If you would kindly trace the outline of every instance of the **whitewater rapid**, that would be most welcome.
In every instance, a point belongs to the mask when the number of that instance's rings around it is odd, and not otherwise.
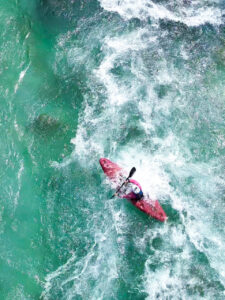
[[[52,165],[62,170],[78,160],[85,173],[95,169],[102,173],[97,161],[101,157],[108,157],[128,170],[135,165],[137,172],[134,178],[138,180],[153,199],[158,199],[168,212],[169,218],[168,223],[162,224],[145,218],[127,203],[117,199],[109,200],[110,188],[101,173],[101,186],[95,190],[95,181],[90,184],[84,183],[88,191],[83,199],[87,204],[87,223],[83,229],[90,237],[86,239],[89,244],[86,254],[79,256],[74,252],[65,264],[47,276],[43,294],[44,299],[49,299],[58,291],[62,291],[60,299],[75,299],[79,295],[81,299],[120,299],[117,292],[120,286],[120,280],[124,280],[124,286],[128,288],[135,284],[134,290],[147,299],[220,299],[224,298],[225,276],[224,268],[225,264],[224,214],[225,208],[221,199],[221,191],[225,185],[222,175],[220,149],[220,144],[216,144],[216,137],[211,136],[213,144],[212,157],[203,157],[205,140],[204,129],[209,130],[216,120],[222,121],[219,106],[220,100],[214,100],[218,106],[211,100],[212,86],[205,81],[204,73],[213,72],[210,68],[214,63],[208,51],[214,51],[213,46],[207,50],[198,42],[191,44],[189,29],[182,29],[184,34],[180,33],[178,41],[170,30],[160,25],[160,21],[184,24],[188,28],[201,26],[207,23],[217,27],[223,23],[223,12],[219,1],[212,1],[208,6],[208,1],[174,1],[170,3],[149,1],[115,1],[101,0],[100,4],[104,10],[112,13],[112,21],[107,24],[105,30],[99,25],[102,16],[95,16],[99,22],[89,28],[89,34],[79,43],[71,43],[71,47],[63,48],[77,32],[61,35],[58,40],[57,59],[65,54],[69,65],[77,69],[84,68],[87,76],[85,93],[75,137],[71,141],[75,147],[71,156]],[[124,24],[135,19],[144,22],[142,26],[127,28]],[[98,44],[101,53],[97,63],[91,53]],[[139,257],[143,268],[135,274],[132,258],[136,264]],[[77,30],[85,30],[87,25],[81,21]],[[205,51],[203,60],[197,58],[200,50]],[[74,224],[74,234],[79,236],[80,232]],[[54,72],[61,72],[55,65]],[[205,41],[199,33],[198,39]],[[128,293],[127,299],[133,299]],[[222,93],[216,89],[215,93]]]

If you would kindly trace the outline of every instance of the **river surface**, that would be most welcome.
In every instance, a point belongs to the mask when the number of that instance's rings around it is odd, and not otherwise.
[[[0,0],[0,225],[0,300],[101,300],[134,300],[225,299],[225,125],[225,2],[221,0],[85,0]],[[100,157],[107,157],[124,167],[128,172],[134,165],[137,170],[134,176],[153,199],[158,199],[168,216],[167,223],[161,223],[147,216],[124,199],[110,199],[113,192],[104,175],[98,162]]]

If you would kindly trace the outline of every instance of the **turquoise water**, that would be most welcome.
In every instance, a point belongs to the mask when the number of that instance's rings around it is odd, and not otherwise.
[[[1,32],[0,55],[0,136],[0,179],[0,299],[105,299],[225,299],[225,236],[224,232],[225,196],[224,165],[225,145],[225,27],[224,22],[225,6],[223,1],[195,1],[103,0],[95,1],[51,0],[0,0],[0,20]],[[107,157],[121,165],[128,171],[135,165],[137,172],[134,176],[153,199],[158,199],[169,217],[167,223],[163,224],[148,217],[126,201],[118,199],[110,199],[113,192],[105,179],[98,162],[99,157]]]

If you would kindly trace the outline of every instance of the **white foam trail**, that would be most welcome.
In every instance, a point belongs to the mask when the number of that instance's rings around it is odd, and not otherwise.
[[[220,8],[218,8],[216,3],[214,3],[215,7],[211,6],[207,8],[207,1],[205,4],[200,2],[193,1],[187,6],[186,6],[178,1],[171,2],[172,6],[171,10],[165,6],[148,0],[128,0],[118,1],[104,0],[100,0],[101,6],[106,10],[116,12],[120,14],[124,19],[128,20],[132,18],[138,18],[144,20],[151,18],[156,20],[161,19],[165,19],[186,24],[188,26],[198,26],[206,23],[210,23],[216,25],[220,25],[222,22],[222,12]]]
[[[79,296],[94,300],[97,299],[105,299],[111,296],[111,286],[114,279],[118,277],[117,268],[117,251],[111,252],[114,249],[112,241],[109,237],[111,228],[110,227],[104,232],[104,226],[102,223],[102,228],[103,230],[95,228],[95,242],[88,250],[88,252],[85,256],[81,257],[75,254],[63,265],[61,266],[55,271],[51,273],[46,277],[46,281],[44,287],[44,291],[42,294],[43,299],[49,299],[55,293],[57,296],[58,291],[63,291],[61,299],[73,299]],[[88,282],[94,282],[94,289],[87,289]]]
[[[28,39],[31,33],[32,32],[28,32],[25,38],[25,40]]]
[[[103,146],[99,141],[98,134],[100,129],[101,132],[103,130],[100,128],[97,129],[95,123],[97,121],[93,116],[93,108],[92,108],[86,103],[84,112],[84,116],[80,117],[81,122],[77,130],[77,132],[76,137],[71,140],[71,141],[75,146],[75,151],[72,156],[79,157],[81,159],[80,162],[86,161],[87,156],[90,152],[91,150],[92,155],[97,157],[103,155],[104,151],[104,147]],[[98,130],[90,135],[90,130],[95,128]]]
[[[197,281],[191,277],[189,271],[189,261],[191,258],[191,246],[184,231],[182,225],[177,225],[175,228],[166,224],[157,228],[147,230],[142,238],[136,240],[136,243],[142,251],[143,255],[150,250],[154,253],[148,257],[145,263],[145,271],[142,277],[143,284],[142,287],[143,291],[149,295],[145,299],[180,299],[188,299],[186,291],[184,288],[184,281],[190,285],[194,285]],[[156,240],[160,240],[161,246],[159,250],[155,244]],[[178,252],[177,249],[181,249]]]
[[[66,272],[70,267],[70,264],[75,262],[76,257],[74,253],[69,260],[63,265],[58,268],[58,269],[51,273],[47,275],[45,279],[44,290],[41,296],[44,299],[49,299],[50,294],[51,290],[53,287],[52,281],[62,274]]]
[[[189,240],[189,238],[184,230],[182,225],[176,225],[176,228],[165,226],[155,232],[150,231],[146,233],[145,238],[139,241],[139,246],[143,248],[143,252],[147,251],[149,246],[155,254],[148,257],[145,264],[145,272],[143,276],[143,289],[148,295],[147,299],[182,299],[188,300],[197,299],[211,299],[217,297],[217,291],[212,289],[202,292],[201,284],[201,279],[207,271],[207,267],[203,264],[196,262],[196,266],[192,263],[193,259],[193,247]],[[154,248],[154,240],[160,239],[163,245],[160,249]],[[206,277],[204,281],[209,283],[211,279]]]
[[[15,118],[14,123],[14,127],[18,135],[19,140],[21,141],[22,136],[23,138],[24,132],[23,131],[18,124]]]
[[[116,82],[111,72],[115,64],[116,60],[127,55],[132,52],[137,51],[143,49],[148,45],[144,42],[144,38],[147,33],[147,31],[143,29],[139,29],[141,30],[133,32],[125,36],[117,38],[106,38],[103,49],[108,55],[106,55],[99,68],[95,70],[95,74],[104,85],[107,91],[108,98],[110,99],[112,105],[121,105],[130,100],[131,95],[127,93],[127,87],[123,87]]]
[[[30,66],[30,62],[27,67],[23,70],[20,72],[19,78],[14,88],[14,93],[16,93],[19,87],[19,86],[21,83],[24,77]]]
[[[21,179],[24,169],[24,164],[22,160],[20,163],[20,168],[18,172],[17,179],[18,177],[18,188],[17,192],[15,196],[14,205],[15,209],[17,207],[18,201],[20,194],[20,192],[22,184]]]
[[[186,228],[186,231],[191,241],[200,252],[204,253],[207,257],[209,261],[211,266],[218,274],[221,283],[225,286],[225,271],[224,273],[225,257],[224,255],[225,251],[225,247],[224,228],[222,228],[222,232],[214,220],[217,215],[218,217],[220,213],[215,206],[210,210],[207,205],[206,207],[201,206],[197,203],[194,204],[192,203],[190,208],[190,202],[187,202],[186,205],[189,209],[189,218],[184,221],[184,224]],[[222,206],[218,209],[221,210]]]

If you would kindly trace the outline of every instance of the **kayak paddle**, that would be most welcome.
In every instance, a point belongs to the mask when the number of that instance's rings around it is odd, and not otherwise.
[[[134,166],[130,171],[129,175],[123,183],[116,191],[116,193],[114,193],[112,197],[111,198],[111,199],[115,197],[116,195],[124,185],[127,181],[127,179],[128,181],[130,177],[131,178],[136,171],[136,169]]]

